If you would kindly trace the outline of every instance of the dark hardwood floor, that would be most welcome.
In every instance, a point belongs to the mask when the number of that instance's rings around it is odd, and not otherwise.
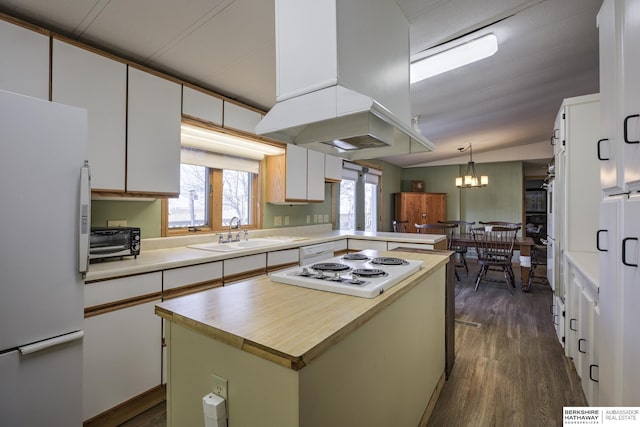
[[[524,293],[518,288],[512,296],[504,283],[482,282],[477,293],[473,289],[477,265],[470,263],[470,274],[459,273],[461,281],[456,284],[456,361],[450,377],[443,388],[428,425],[432,427],[472,427],[562,426],[562,406],[585,406],[586,402],[580,386],[580,380],[555,336],[550,311],[552,292],[548,285],[536,283],[530,293]],[[122,425],[129,427],[166,427],[166,409],[163,403]],[[500,273],[489,272],[493,278],[502,278]],[[521,278],[516,270],[517,284]]]
[[[459,273],[461,280],[456,286],[456,361],[450,377],[443,388],[428,425],[433,427],[448,426],[506,426],[562,426],[562,406],[586,406],[579,378],[556,337],[551,314],[552,291],[547,284],[535,283],[530,293],[524,293],[518,288],[512,296],[504,283],[482,282],[477,292],[473,291],[475,274],[478,268],[474,263],[468,278],[463,272]],[[501,273],[489,272],[493,278],[501,278]],[[519,271],[515,271],[518,284],[520,279]]]

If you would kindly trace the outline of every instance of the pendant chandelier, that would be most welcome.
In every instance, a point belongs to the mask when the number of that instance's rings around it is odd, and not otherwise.
[[[484,187],[488,185],[488,176],[483,175],[479,177],[476,171],[472,156],[472,147],[470,143],[467,147],[458,148],[459,152],[464,152],[468,150],[470,155],[470,161],[468,162],[465,174],[462,176],[457,177],[455,183],[458,188],[471,188]]]

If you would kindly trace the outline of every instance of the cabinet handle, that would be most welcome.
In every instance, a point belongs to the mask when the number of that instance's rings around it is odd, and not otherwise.
[[[634,267],[638,267],[638,264],[634,263],[630,263],[626,261],[626,243],[629,241],[638,241],[638,238],[624,238],[622,241],[622,263],[627,266]]]
[[[554,129],[553,134],[550,140],[550,143],[553,147],[555,144],[554,140],[555,140],[559,139],[557,135],[556,137],[556,133],[560,130],[558,129]]]
[[[554,304],[552,304],[554,303],[550,304],[550,313],[553,314],[554,314]]]
[[[636,144],[640,143],[640,140],[632,141],[631,142],[628,138],[628,123],[629,119],[633,118],[637,118],[640,117],[640,114],[634,114],[626,117],[625,116],[623,130],[625,143],[630,144]]]
[[[589,369],[589,379],[594,382],[598,383],[599,381],[599,380],[594,378],[593,375],[593,369],[594,367],[599,368],[599,365],[595,364],[590,364]]]
[[[608,137],[597,141],[597,156],[598,160],[605,161],[610,159],[609,157],[605,158],[602,157],[601,152],[601,143],[605,141],[609,141]]]
[[[560,323],[556,322],[556,318],[559,316],[556,314],[554,314],[553,317],[553,322],[552,320],[553,325],[557,325],[555,326],[560,325],[558,324]]]
[[[569,326],[570,330],[578,332],[576,331],[578,330],[573,327],[573,323],[571,323],[575,321],[578,319],[572,318],[569,322]]]
[[[582,342],[586,342],[586,339],[582,339],[582,338],[578,340],[578,351],[581,353],[586,354],[587,352],[582,350],[582,346],[581,344]]]
[[[605,252],[609,250],[607,249],[605,249],[601,248],[600,243],[600,233],[609,231],[605,229],[598,229],[596,235],[596,247],[598,251]]]

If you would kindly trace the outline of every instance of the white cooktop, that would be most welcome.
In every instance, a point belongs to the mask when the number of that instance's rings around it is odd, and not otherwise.
[[[330,258],[317,263],[282,270],[271,274],[271,280],[274,282],[366,298],[374,298],[422,268],[424,261],[387,257],[367,257],[363,254],[357,253],[343,256]],[[364,258],[362,259],[348,259],[350,258]]]

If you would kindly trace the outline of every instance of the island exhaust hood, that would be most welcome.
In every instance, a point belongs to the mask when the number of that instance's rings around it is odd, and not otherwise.
[[[434,150],[434,145],[411,126],[409,74],[409,24],[394,0],[276,0],[276,104],[256,127],[257,134],[354,160]]]

